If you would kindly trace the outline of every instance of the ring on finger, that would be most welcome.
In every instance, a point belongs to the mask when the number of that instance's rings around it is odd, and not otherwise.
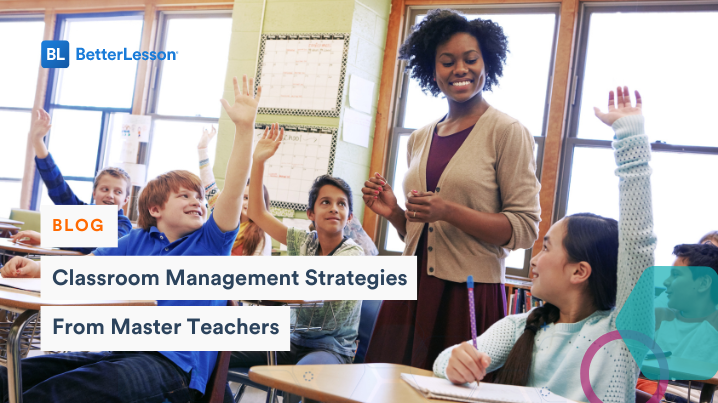
[[[416,211],[414,211],[413,214],[413,218],[416,218]]]

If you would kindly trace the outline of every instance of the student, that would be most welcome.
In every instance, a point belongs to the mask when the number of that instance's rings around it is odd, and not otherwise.
[[[341,179],[326,175],[318,177],[310,190],[307,214],[316,227],[316,231],[309,232],[295,228],[289,228],[276,218],[266,209],[261,190],[265,162],[276,152],[285,132],[279,132],[278,125],[274,124],[266,129],[262,139],[258,141],[254,151],[250,185],[249,217],[273,237],[286,246],[290,256],[363,256],[363,250],[342,232],[348,219],[352,217],[352,196],[350,187]],[[352,362],[354,343],[357,338],[361,307],[361,301],[334,301],[319,309],[304,309],[299,318],[294,311],[292,321],[302,325],[321,327],[332,330],[315,330],[292,333],[290,351],[276,353],[280,365],[347,364]],[[245,367],[256,365],[266,365],[267,360],[265,352],[233,352],[230,366]]]
[[[241,94],[234,78],[235,101],[233,106],[222,100],[224,108],[236,127],[233,149],[228,163],[224,196],[217,201],[213,215],[204,223],[204,192],[199,177],[187,171],[172,171],[161,175],[149,182],[141,193],[139,201],[139,228],[119,240],[117,248],[97,248],[93,254],[100,256],[126,256],[229,255],[237,234],[240,217],[242,189],[247,180],[252,150],[253,127],[261,91],[260,86],[256,98],[249,92],[254,82],[244,76]],[[217,358],[217,351],[164,351],[160,352],[118,352],[57,354],[24,359],[22,365],[22,378],[25,401],[32,402],[159,402],[197,402],[203,394]],[[6,269],[11,273],[25,269],[24,275],[39,273],[41,263],[17,257],[8,262]],[[161,306],[225,306],[227,301],[188,301],[170,300],[157,302]],[[7,370],[3,366],[0,370],[0,384],[3,392],[0,401],[7,396]],[[232,402],[231,393],[225,393],[225,402]]]
[[[213,125],[211,131],[204,129],[198,147],[200,163],[200,176],[205,187],[205,196],[211,211],[216,200],[220,193],[215,181],[211,167],[209,157],[207,150],[207,146],[216,133],[216,130]],[[359,245],[363,249],[365,254],[374,256],[378,255],[378,250],[370,237],[366,233],[358,221],[353,217],[348,220],[344,230],[344,235],[350,238]],[[248,203],[249,185],[245,188],[242,221],[244,223]],[[269,195],[265,185],[263,186],[265,206],[268,210],[270,204]],[[265,251],[261,254],[266,255],[271,255],[271,237],[265,235],[268,242]],[[241,223],[239,239],[242,235],[242,225]],[[236,245],[233,249],[233,255],[236,255],[235,251]],[[254,225],[252,221],[247,218],[246,220]],[[310,227],[310,231],[314,231],[314,228]]]
[[[41,108],[32,123],[29,135],[36,155],[35,160],[38,171],[47,189],[49,197],[57,205],[88,205],[78,198],[64,179],[59,168],[55,163],[43,140],[44,136],[48,133],[51,127],[49,114]],[[131,184],[131,180],[129,174],[120,168],[109,167],[100,171],[95,178],[93,185],[93,199],[95,204],[114,205],[118,207],[118,238],[125,236],[132,230],[132,225],[129,219],[125,216],[121,207],[128,201]],[[21,231],[12,239],[16,241],[28,238],[30,244],[40,244],[40,234],[33,231]],[[95,248],[73,248],[87,255]]]
[[[271,237],[262,230],[258,225],[248,218],[247,212],[247,208],[249,197],[249,185],[247,184],[244,188],[242,199],[242,204],[239,233],[232,247],[231,255],[236,256],[271,256],[271,248],[272,244]],[[220,194],[220,190],[217,186],[211,167],[207,148],[209,143],[216,133],[216,129],[213,126],[211,131],[204,129],[198,145],[198,149],[200,169],[200,177],[204,188],[205,196],[210,214],[214,209],[214,207]],[[265,185],[263,189],[266,207],[269,208],[269,195]]]
[[[699,244],[704,244],[708,243],[718,247],[718,231],[711,231],[703,236],[699,242]]]
[[[559,396],[578,401],[589,401],[583,392],[579,369],[586,350],[598,338],[616,329],[616,318],[630,294],[648,308],[653,300],[652,270],[656,240],[653,231],[650,177],[650,145],[644,132],[640,95],[636,91],[636,106],[632,108],[627,86],[617,91],[617,106],[613,107],[615,93],[610,92],[608,114],[595,108],[597,117],[616,131],[614,146],[620,193],[620,222],[588,213],[571,215],[555,223],[544,238],[543,250],[531,260],[532,294],[545,301],[545,305],[528,313],[506,317],[492,326],[477,339],[478,351],[468,342],[448,348],[439,355],[434,364],[434,373],[455,383],[479,381],[488,373],[501,368],[496,379],[498,383],[547,388]],[[592,361],[592,373],[602,375],[591,378],[591,387],[602,402],[634,402],[636,382],[640,364],[633,361],[624,341],[613,341],[600,350]],[[652,337],[653,327],[650,312],[638,312],[631,316],[630,328]],[[650,279],[650,288],[633,289],[644,272]]]

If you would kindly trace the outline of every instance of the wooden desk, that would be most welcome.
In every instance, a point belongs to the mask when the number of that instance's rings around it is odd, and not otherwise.
[[[156,306],[156,301],[101,300],[69,301],[58,301],[42,299],[38,296],[20,292],[8,287],[0,287],[0,308],[20,314],[13,323],[8,336],[7,347],[8,393],[9,403],[22,403],[22,380],[20,350],[20,339],[24,326],[37,315],[42,306]]]
[[[7,224],[16,225],[23,225],[24,223],[24,222],[13,220],[6,218],[0,218],[0,223]]]
[[[698,372],[704,373],[711,372],[715,368],[715,364],[711,364],[704,362],[691,360],[673,356],[667,357],[668,365],[672,376],[679,378],[703,383],[699,401],[701,403],[709,403],[714,395],[718,381],[718,372],[712,378],[706,379],[697,379],[704,377],[695,374]],[[659,378],[660,370],[657,360],[645,360],[642,369],[643,374],[655,378]]]
[[[0,238],[0,264],[5,264],[7,260],[8,260],[15,256],[37,255],[56,256],[82,256],[82,253],[76,251],[64,250],[53,248],[45,248],[19,243],[15,243],[8,239],[4,238]]]
[[[19,228],[11,224],[4,223],[0,222],[0,238],[11,238],[9,237],[16,234],[19,232]]]
[[[408,366],[393,364],[345,364],[341,365],[266,366],[255,366],[250,369],[249,376],[252,381],[308,398],[326,402],[355,403],[391,403],[400,402],[407,403],[430,402],[434,401],[425,398],[400,378],[400,373],[409,373],[426,376],[432,376],[433,372]]]

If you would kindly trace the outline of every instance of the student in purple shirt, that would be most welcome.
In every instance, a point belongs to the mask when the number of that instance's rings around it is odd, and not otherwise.
[[[151,180],[143,190],[139,202],[139,228],[119,240],[117,248],[97,248],[93,255],[106,256],[229,255],[238,231],[243,192],[249,173],[252,150],[253,129],[261,88],[255,97],[249,91],[254,85],[245,75],[241,94],[235,77],[235,102],[233,106],[222,100],[225,110],[236,126],[234,145],[228,164],[224,191],[215,205],[213,215],[205,222],[204,191],[198,176],[186,171],[171,171]],[[29,402],[144,402],[197,402],[202,398],[217,358],[217,351],[163,351],[159,352],[126,352],[70,353],[42,356],[24,359],[22,363],[23,398]],[[3,277],[40,277],[40,263],[16,256],[2,270]],[[158,302],[158,306],[225,306],[227,301],[171,300]],[[0,366],[0,402],[7,398],[7,369]],[[227,387],[224,402],[232,402],[231,394]]]

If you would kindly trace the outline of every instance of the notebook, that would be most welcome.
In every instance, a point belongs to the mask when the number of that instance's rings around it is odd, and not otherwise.
[[[474,383],[462,385],[456,385],[446,379],[402,373],[401,378],[418,391],[426,398],[471,403],[477,402],[486,403],[534,403],[557,402],[571,402],[543,389],[495,384],[483,382],[479,384]]]

